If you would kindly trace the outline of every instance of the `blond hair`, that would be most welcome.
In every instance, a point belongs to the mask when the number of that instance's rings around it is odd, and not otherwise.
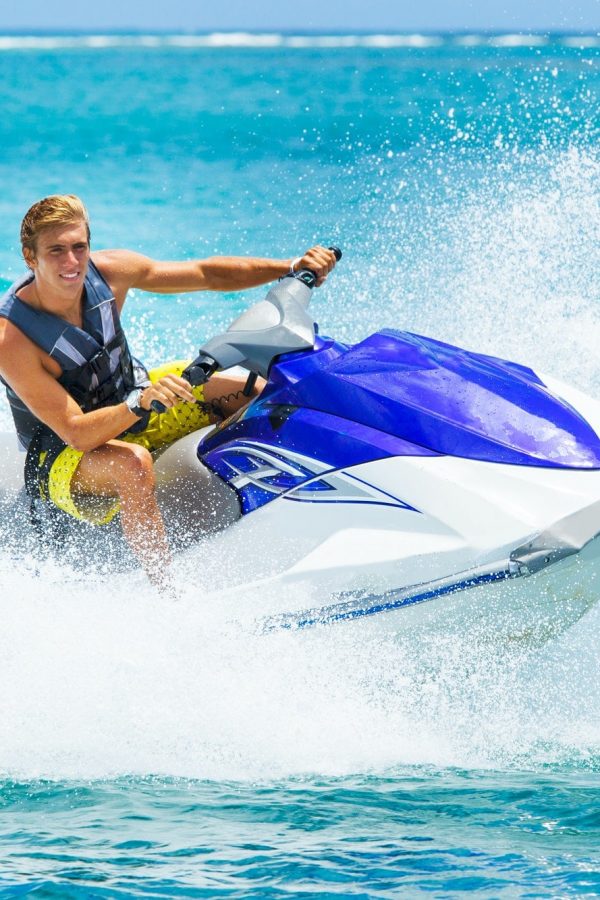
[[[52,195],[42,199],[31,206],[22,220],[20,234],[23,255],[26,260],[36,255],[38,237],[43,230],[60,225],[68,225],[83,221],[86,226],[88,243],[90,239],[90,231],[88,213],[82,201],[76,195]]]

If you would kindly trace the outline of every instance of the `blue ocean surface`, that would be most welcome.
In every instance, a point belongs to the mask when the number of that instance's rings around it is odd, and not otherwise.
[[[565,635],[537,648],[456,641],[441,633],[424,651],[410,640],[340,628],[264,636],[235,624],[231,606],[205,600],[213,584],[239,563],[202,544],[180,569],[187,593],[177,605],[156,595],[140,573],[118,574],[110,565],[77,572],[57,559],[40,566],[15,548],[5,521],[0,554],[0,897],[463,897],[591,897],[600,895],[600,614],[594,608]],[[0,35],[0,278],[6,287],[21,271],[19,223],[30,203],[51,192],[79,193],[90,209],[93,248],[126,247],[159,258],[187,259],[217,254],[295,257],[316,241],[341,245],[345,258],[312,302],[323,332],[353,342],[382,327],[403,328],[530,365],[595,394],[600,388],[600,116],[598,35],[464,35],[136,34]],[[239,294],[163,297],[132,292],[124,318],[133,348],[148,364],[188,355],[262,294],[260,289]],[[253,557],[259,569],[270,549],[257,545]],[[0,417],[4,431],[12,426],[3,400]]]

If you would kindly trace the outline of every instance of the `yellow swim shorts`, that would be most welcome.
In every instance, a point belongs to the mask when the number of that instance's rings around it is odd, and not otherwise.
[[[49,469],[47,488],[47,498],[57,507],[75,518],[97,525],[108,524],[119,511],[119,501],[113,498],[73,497],[71,490],[71,482],[84,453],[67,446],[59,453]],[[143,446],[151,452],[166,446],[178,439],[209,424],[209,414],[204,403],[204,385],[192,388],[192,392],[199,402],[195,403],[183,401],[161,414],[151,412],[147,425],[142,432],[125,434],[119,439]],[[189,363],[187,360],[170,362],[149,371],[149,378],[153,382],[168,374],[180,375]],[[39,460],[42,465],[46,454],[42,453]]]

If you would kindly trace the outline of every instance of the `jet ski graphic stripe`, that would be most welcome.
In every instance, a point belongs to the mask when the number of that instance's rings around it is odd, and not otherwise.
[[[419,510],[389,493],[344,470],[332,470],[327,474],[331,482],[340,481],[340,487],[335,488],[336,496],[310,494],[306,498],[301,495],[305,485],[286,494],[283,499],[304,502],[339,503],[361,503],[400,507],[406,510],[420,513]],[[356,488],[351,482],[364,486],[363,488]],[[347,496],[343,496],[345,486]],[[347,491],[350,485],[351,491]],[[382,498],[388,498],[387,502]]]
[[[263,621],[261,631],[265,633],[280,630],[291,630],[351,620],[394,610],[435,599],[470,588],[525,576],[511,567],[503,569],[472,574],[463,580],[449,582],[445,580],[417,585],[380,595],[371,595],[295,614],[284,614],[271,617]],[[421,588],[415,593],[410,592],[416,588]]]
[[[229,483],[241,493],[248,488],[255,488],[291,501],[317,503],[365,503],[398,507],[419,512],[399,498],[363,480],[340,468],[332,468],[327,463],[281,448],[275,448],[256,442],[244,442],[232,447],[227,447],[217,452],[230,471]]]

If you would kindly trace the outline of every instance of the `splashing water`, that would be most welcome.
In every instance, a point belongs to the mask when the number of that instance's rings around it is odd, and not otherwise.
[[[595,642],[599,621],[593,611],[560,642],[532,655],[518,648],[493,649],[441,634],[424,644],[363,633],[342,627],[265,636],[243,626],[230,604],[203,600],[203,584],[182,583],[180,601],[173,603],[151,593],[141,575],[81,582],[58,570],[27,574],[21,566],[18,575],[3,570],[2,632],[0,642],[3,734],[0,753],[3,772],[13,778],[95,778],[127,773],[151,773],[225,780],[248,780],[316,773],[342,775],[358,772],[383,773],[399,765],[426,764],[467,768],[562,763],[596,767],[600,759],[600,722],[594,691],[600,674]]]

